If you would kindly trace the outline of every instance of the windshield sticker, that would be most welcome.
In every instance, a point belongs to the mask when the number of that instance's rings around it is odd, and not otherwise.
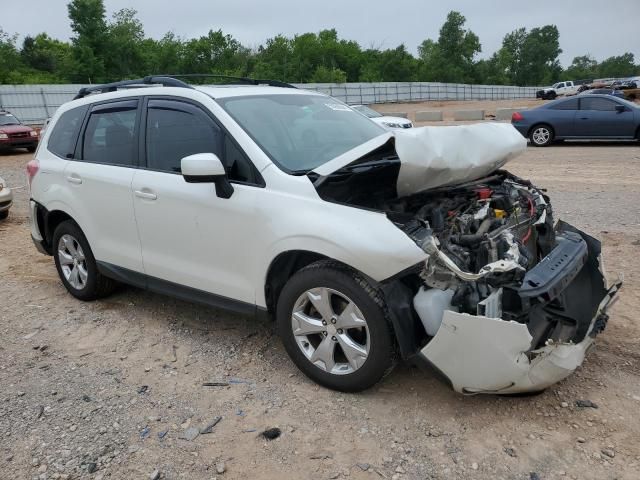
[[[326,103],[325,106],[335,111],[348,111],[346,112],[352,111],[350,107],[343,105],[335,103]]]

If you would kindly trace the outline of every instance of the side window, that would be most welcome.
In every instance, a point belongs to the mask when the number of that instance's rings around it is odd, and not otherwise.
[[[557,88],[563,88],[565,87],[565,83],[562,82],[558,84]]]
[[[135,132],[138,100],[133,100],[97,105],[93,107],[84,132],[80,157],[83,161],[128,166],[137,166],[137,142]]]
[[[603,98],[581,98],[581,110],[609,111],[615,111],[616,102]]]
[[[222,133],[219,127],[199,108],[184,102],[169,100],[159,100],[153,99],[148,102],[146,129],[147,168],[154,170],[179,173],[181,171],[180,162],[183,157],[198,153],[213,153],[222,159]]]
[[[576,98],[572,98],[574,99],[571,99],[559,102],[550,107],[551,109],[556,110],[577,110],[578,108],[578,99]]]
[[[55,125],[48,140],[47,149],[58,156],[67,159],[73,157],[77,139],[84,117],[89,107],[87,104],[70,110],[62,114]]]

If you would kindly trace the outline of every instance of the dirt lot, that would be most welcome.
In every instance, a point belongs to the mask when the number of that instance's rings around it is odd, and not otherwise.
[[[424,479],[636,479],[640,477],[640,328],[640,148],[636,145],[564,145],[540,149],[530,148],[509,169],[549,189],[557,215],[602,238],[609,272],[624,272],[626,284],[608,325],[582,368],[575,375],[535,397],[460,396],[434,378],[418,370],[400,365],[383,383],[363,394],[349,395],[321,389],[301,375],[288,358],[269,324],[126,287],[103,302],[81,303],[67,294],[57,277],[52,259],[38,254],[30,241],[27,219],[27,192],[18,189],[16,204],[8,220],[0,224],[0,479],[140,479],[155,478],[180,479]],[[0,155],[0,174],[13,186],[24,184],[23,168],[30,155]],[[258,434],[271,426],[281,428],[282,436],[269,442]],[[219,416],[223,417],[210,434],[189,437]],[[591,400],[598,408],[577,408],[576,400]],[[203,386],[203,382],[227,382],[229,386]]]

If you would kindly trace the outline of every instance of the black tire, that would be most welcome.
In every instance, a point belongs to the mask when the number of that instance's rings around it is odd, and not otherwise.
[[[537,124],[532,127],[530,131],[529,137],[531,144],[537,147],[542,147],[547,146],[553,142],[554,138],[554,132],[552,127],[546,124]]]
[[[36,151],[37,147],[35,146],[30,146],[26,147],[27,151],[31,153],[34,153]]]
[[[70,294],[79,299],[85,301],[90,301],[107,296],[112,293],[117,285],[115,281],[102,275],[98,271],[96,261],[91,249],[85,236],[77,224],[70,219],[59,224],[54,231],[52,244],[53,254],[57,271],[63,284]],[[58,248],[61,238],[65,235],[70,235],[80,246],[84,254],[84,263],[87,274],[86,283],[80,288],[74,287],[65,276],[62,269]]]
[[[8,217],[9,213],[9,210],[5,210],[5,211],[0,212],[0,220],[4,220]]]
[[[342,264],[332,261],[324,260],[312,264],[295,273],[285,285],[278,299],[276,320],[279,334],[286,350],[292,360],[303,373],[318,384],[331,389],[346,392],[359,392],[374,385],[392,370],[396,357],[393,333],[385,311],[384,303],[379,293],[358,273]],[[298,299],[308,290],[322,287],[334,290],[345,296],[355,304],[366,320],[368,331],[369,352],[363,364],[350,373],[337,374],[329,372],[313,363],[302,351],[293,334],[292,319],[293,310]],[[339,355],[342,350],[336,348],[333,355]]]

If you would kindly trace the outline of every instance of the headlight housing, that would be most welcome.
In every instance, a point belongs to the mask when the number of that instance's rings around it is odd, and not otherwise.
[[[30,136],[33,137],[38,137],[38,132],[35,130],[31,130],[30,132]]]
[[[5,133],[4,132],[0,132],[0,139],[8,139],[8,135]]]
[[[386,126],[392,128],[401,128],[401,125],[397,123],[389,122],[381,122]]]

